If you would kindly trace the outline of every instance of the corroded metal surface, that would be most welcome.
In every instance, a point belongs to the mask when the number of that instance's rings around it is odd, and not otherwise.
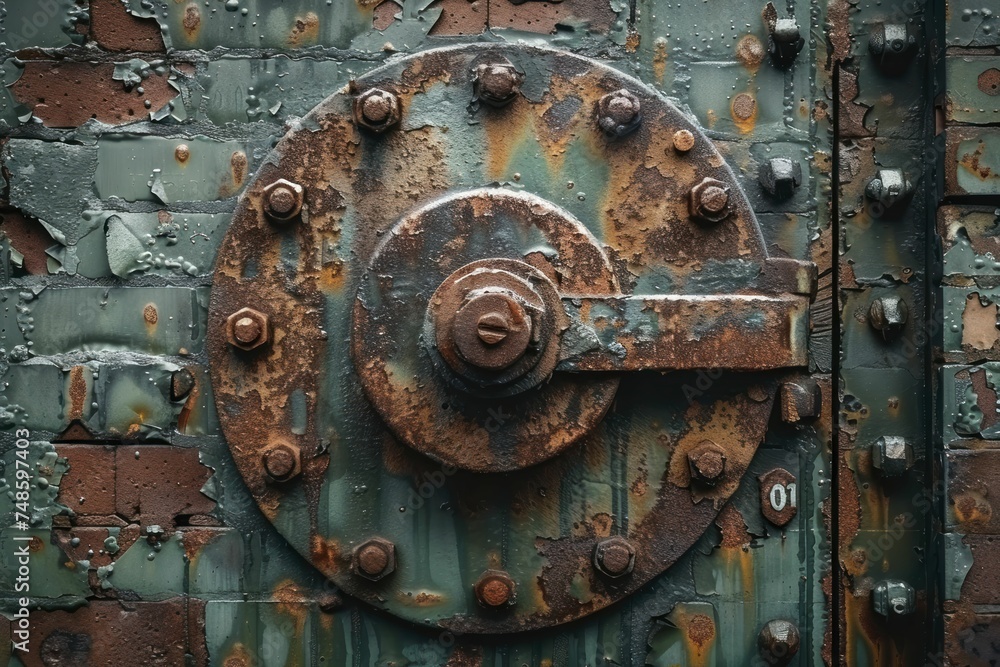
[[[463,632],[500,633],[552,625],[585,615],[620,599],[669,566],[692,544],[736,487],[766,429],[776,383],[762,377],[711,392],[695,411],[663,405],[659,438],[634,424],[613,438],[617,423],[642,413],[632,398],[603,421],[620,379],[596,371],[728,368],[757,371],[805,364],[807,305],[815,280],[807,265],[768,260],[749,204],[713,147],[677,110],[630,79],[575,56],[535,48],[461,47],[422,54],[373,72],[325,102],[282,141],[237,210],[214,280],[208,345],[222,424],[240,471],[261,508],[295,547],[345,591],[414,621]],[[393,437],[440,462],[481,473],[525,469],[502,482],[505,497],[522,500],[583,465],[594,480],[611,479],[617,466],[628,465],[629,488],[648,487],[637,499],[593,500],[571,529],[532,521],[515,532],[498,524],[496,537],[462,540],[440,536],[463,565],[453,582],[442,583],[421,572],[410,518],[377,527],[337,480],[389,490],[392,478],[416,475],[428,464],[400,450]],[[623,180],[607,182],[600,216],[582,222],[546,201],[546,181],[526,185],[539,195],[493,188],[467,190],[477,177],[433,168],[444,133],[461,132],[471,115],[485,124],[487,153],[507,149],[490,124],[531,125],[541,148],[596,151],[619,166]],[[445,112],[430,132],[410,125],[412,111],[430,102],[439,86],[473,95],[484,63],[502,60],[524,68],[530,60],[548,62],[550,80],[525,80],[520,96],[507,106]],[[505,514],[506,501],[486,501],[483,490],[498,493],[497,479],[452,470],[440,492],[453,506],[470,509],[455,518],[455,530],[482,530]],[[675,274],[680,285],[696,263],[708,261],[740,265],[725,295],[636,293],[651,270]],[[237,354],[218,332],[248,305],[266,310],[273,332],[265,352],[252,358]],[[400,565],[375,588],[344,561],[353,545],[373,531],[394,544]],[[299,184],[306,190],[301,225],[277,228],[268,223],[261,201],[277,178]],[[609,533],[628,538],[636,553],[628,577],[611,583],[594,571],[595,541]],[[277,441],[291,442],[302,451],[302,479],[296,487],[270,485],[259,454]],[[402,111],[389,128],[359,117],[359,106],[376,89]],[[691,217],[700,189],[726,189],[707,229]],[[632,116],[617,118],[614,133],[594,121],[615,107],[608,94],[627,100]],[[472,585],[480,573],[500,565],[512,582],[501,604],[497,580]],[[670,146],[679,127],[697,136],[695,149],[680,155]],[[531,499],[534,516],[554,516],[558,494]],[[707,436],[719,442],[715,469],[703,453],[688,463]],[[494,539],[528,541],[520,548],[495,552]],[[582,455],[537,465],[575,444]],[[650,165],[635,163],[637,153],[662,156]],[[628,439],[624,460],[613,454],[621,437]],[[388,507],[403,506],[402,496],[380,498]],[[507,609],[502,616],[483,614],[482,606]],[[358,384],[375,411],[359,401]],[[628,514],[628,526],[611,518]]]

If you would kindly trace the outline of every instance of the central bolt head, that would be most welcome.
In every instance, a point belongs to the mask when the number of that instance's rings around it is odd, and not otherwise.
[[[477,331],[479,338],[486,344],[491,346],[496,345],[505,340],[510,332],[510,325],[503,313],[496,312],[492,312],[484,315],[479,319]]]
[[[487,291],[468,298],[458,310],[453,323],[453,336],[458,353],[466,362],[484,370],[499,371],[512,365],[526,353],[531,342],[532,330],[531,317],[521,303],[507,291]]]
[[[261,329],[259,323],[255,320],[249,317],[242,317],[236,321],[234,328],[234,335],[237,341],[244,344],[250,344],[257,340],[261,334]]]

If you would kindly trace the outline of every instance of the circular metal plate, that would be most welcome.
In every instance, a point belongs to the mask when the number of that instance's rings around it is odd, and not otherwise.
[[[735,489],[765,431],[774,390],[728,378],[707,390],[685,375],[626,375],[605,418],[562,455],[511,473],[475,473],[440,464],[400,442],[372,404],[350,356],[357,294],[392,296],[394,281],[419,281],[399,292],[421,302],[405,309],[414,319],[386,354],[413,365],[379,370],[397,386],[436,383],[433,367],[405,356],[428,349],[415,343],[426,323],[426,305],[442,281],[469,261],[499,257],[533,266],[562,291],[654,293],[737,291],[765,255],[757,224],[729,169],[709,141],[672,105],[637,81],[591,60],[545,49],[503,45],[477,45],[436,50],[397,60],[328,98],[282,140],[241,199],[217,263],[210,308],[208,346],[219,417],[236,465],[261,509],[290,544],[346,592],[416,623],[462,632],[501,633],[544,627],[584,616],[623,598],[673,564],[700,536]],[[408,257],[434,260],[405,270],[390,263],[368,273],[384,236],[437,200],[483,187],[530,193],[559,214],[564,230],[586,228],[587,266],[561,232],[494,246],[461,228],[424,227],[427,248]],[[555,373],[549,385],[479,401],[481,422],[517,450],[530,412],[546,432],[573,431],[578,408],[585,421],[602,412],[617,378]],[[503,106],[478,106],[473,100],[476,67],[506,58],[524,75],[519,92]],[[725,450],[725,471],[708,487],[692,482],[687,453],[709,439]],[[353,121],[355,99],[375,86],[397,96],[385,124],[359,129]],[[712,222],[692,220],[691,191],[709,177],[729,191],[728,208]],[[625,88],[643,107],[640,124],[599,124],[601,97]],[[266,188],[280,179],[303,187],[301,213],[287,220],[268,218]],[[263,338],[242,348],[229,343],[229,317],[245,308],[257,311]],[[673,136],[680,129],[693,134],[694,148],[675,149]],[[507,230],[543,231],[512,216]],[[378,339],[359,343],[378,352]]]

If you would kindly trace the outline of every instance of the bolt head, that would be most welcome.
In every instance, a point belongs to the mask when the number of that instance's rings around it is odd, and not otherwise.
[[[297,476],[301,471],[301,455],[299,447],[293,444],[282,442],[271,445],[265,452],[262,457],[265,471],[270,480],[277,482],[287,481]]]
[[[620,138],[634,131],[641,122],[641,103],[637,96],[624,88],[605,95],[598,101],[598,127],[610,138]]]
[[[528,351],[532,336],[532,318],[528,310],[513,294],[505,290],[477,290],[470,295],[458,309],[453,322],[453,336],[458,353],[469,364],[488,371],[499,371],[513,365]]]
[[[268,343],[270,339],[269,324],[269,319],[267,315],[251,308],[243,308],[228,317],[226,325],[227,340],[231,346],[246,351],[250,351]]]
[[[785,620],[777,619],[766,622],[758,636],[758,643],[759,655],[767,665],[787,665],[800,649],[800,634],[795,624]]]
[[[714,178],[706,178],[692,188],[690,195],[690,210],[692,217],[701,221],[712,223],[720,222],[729,216],[730,212],[729,203],[729,187],[724,183]]]
[[[629,574],[633,569],[635,561],[635,550],[629,541],[622,537],[616,536],[602,540],[596,544],[593,557],[595,569],[600,573],[611,578],[618,578]]]
[[[688,451],[687,456],[692,479],[706,485],[713,486],[720,480],[724,473],[726,460],[725,452],[719,445],[707,440]]]
[[[875,176],[866,186],[865,191],[866,197],[871,201],[870,212],[872,216],[878,218],[887,216],[892,217],[899,213],[905,207],[914,191],[911,183],[901,169],[880,169]]]
[[[693,148],[696,142],[694,134],[690,131],[685,129],[682,129],[675,132],[673,136],[673,145],[676,151],[682,153],[687,153]]]
[[[874,467],[880,471],[884,477],[900,477],[914,465],[914,454],[912,445],[904,438],[900,436],[882,436],[875,441],[872,446],[872,462]]]
[[[869,307],[869,322],[873,328],[881,333],[884,340],[891,340],[900,334],[908,319],[908,306],[901,298],[894,296],[887,296],[874,299]]]
[[[263,192],[266,213],[270,219],[281,222],[291,220],[300,214],[304,201],[304,188],[299,184],[283,179],[279,179],[266,187]]]
[[[497,609],[512,605],[515,601],[516,589],[513,579],[505,572],[497,570],[487,570],[475,584],[474,591],[478,602],[485,607]]]
[[[382,580],[396,569],[396,558],[394,544],[386,539],[375,537],[357,546],[354,550],[352,560],[352,570],[357,576],[374,581]]]
[[[770,195],[779,199],[787,199],[793,195],[795,189],[801,185],[802,179],[802,173],[800,164],[788,158],[781,157],[770,159],[760,166],[758,177],[763,189]]]
[[[902,580],[885,580],[876,584],[872,592],[873,607],[878,614],[888,618],[894,616],[903,616],[911,614],[916,610],[915,592],[912,586]]]
[[[356,124],[376,133],[384,132],[400,122],[402,114],[399,98],[393,93],[382,89],[374,88],[361,93],[354,101],[353,110]]]
[[[520,86],[524,79],[524,75],[506,58],[498,62],[478,65],[473,72],[473,83],[476,98],[484,103],[494,107],[503,107],[510,103],[517,97]]]

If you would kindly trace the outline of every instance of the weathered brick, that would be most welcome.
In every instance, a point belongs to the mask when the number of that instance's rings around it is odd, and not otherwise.
[[[107,600],[96,600],[71,612],[63,611],[33,612],[31,636],[28,653],[19,655],[27,667],[55,665],[117,665],[142,664],[184,665],[187,651],[187,638],[188,610],[185,598],[178,597],[160,602],[122,602]]]
[[[160,110],[179,93],[170,85],[168,75],[152,72],[142,83],[127,90],[122,81],[112,79],[116,65],[109,63],[31,61],[25,64],[24,72],[11,89],[17,101],[33,109],[33,113],[48,127],[76,127],[93,118],[112,125],[119,125],[147,119],[150,113]],[[150,107],[144,106],[148,100]]]
[[[159,26],[155,20],[138,18],[130,13],[120,0],[90,0],[90,35],[102,48],[113,51],[128,51],[159,52],[166,50]]]
[[[211,475],[211,470],[200,463],[198,449],[162,446],[119,447],[116,460],[117,474],[116,498],[118,514],[130,521],[135,521],[144,526],[159,525],[167,529],[174,526],[177,517],[212,512],[215,503],[199,491]]]
[[[110,515],[116,512],[115,487],[115,449],[110,446],[96,444],[92,445],[57,445],[57,453],[68,460],[69,470],[63,477],[60,487],[59,501],[79,515]]]

